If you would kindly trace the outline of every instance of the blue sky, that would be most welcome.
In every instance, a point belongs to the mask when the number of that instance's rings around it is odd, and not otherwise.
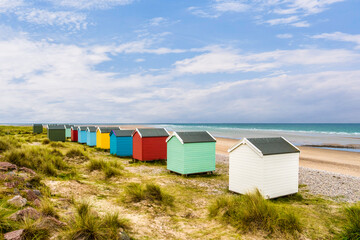
[[[6,123],[33,122],[135,122],[356,122],[360,122],[360,3],[356,0],[201,0],[196,1],[164,0],[43,0],[39,1],[15,0],[0,0],[0,122]]]

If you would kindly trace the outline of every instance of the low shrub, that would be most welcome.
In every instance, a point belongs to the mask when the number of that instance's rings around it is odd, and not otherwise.
[[[259,229],[270,234],[275,233],[295,235],[302,231],[302,226],[298,217],[294,210],[289,207],[271,202],[271,201],[264,199],[260,192],[257,190],[256,192],[238,196],[222,196],[209,206],[209,217],[218,217],[223,221],[230,224],[244,232],[253,232]]]
[[[107,161],[95,159],[91,159],[89,163],[88,168],[90,171],[99,170],[103,171],[105,175],[105,179],[108,179],[112,177],[121,175],[121,171],[119,171],[123,169],[123,166],[119,163],[116,161]]]
[[[66,157],[71,158],[77,158],[83,160],[89,160],[89,157],[82,151],[78,149],[71,149],[66,153]]]
[[[346,207],[345,210],[345,215],[347,220],[340,234],[339,239],[344,240],[359,240],[360,238],[360,205],[359,203],[355,205],[350,207]]]
[[[50,229],[40,224],[40,220],[36,221],[30,220],[32,219],[25,218],[22,224],[21,228],[25,230],[24,231],[21,239],[28,240],[32,239],[41,240],[45,240],[50,239]]]
[[[0,139],[0,153],[6,151],[10,149],[10,145],[8,144],[9,143],[4,140],[4,139]]]
[[[51,141],[50,146],[54,148],[59,148],[57,147],[61,148],[65,148],[65,145],[63,143],[59,142],[52,142]]]
[[[51,202],[49,201],[51,200],[43,199],[41,203],[40,212],[41,210],[42,215],[47,216],[53,217],[57,219],[59,219],[59,216],[55,209],[55,208]]]
[[[44,139],[43,141],[42,139],[42,144],[46,145],[50,143],[50,140],[48,139]]]
[[[17,223],[10,220],[8,218],[14,211],[14,210],[8,207],[6,203],[1,203],[0,206],[0,235],[11,231],[16,230],[18,224]]]
[[[174,202],[174,197],[171,195],[163,191],[159,185],[153,184],[148,184],[144,185],[137,183],[131,183],[125,187],[125,192],[126,196],[125,199],[131,202],[139,202],[143,200],[149,200],[156,203],[166,205],[168,206],[172,206]]]
[[[94,211],[89,203],[80,203],[76,208],[76,214],[74,218],[69,222],[68,227],[63,234],[64,239],[122,239],[122,234],[126,234],[125,230],[129,229],[129,221],[123,218],[119,218],[119,216],[117,213],[104,215],[106,217],[101,217]]]
[[[40,147],[26,147],[19,149],[14,149],[6,152],[4,159],[9,162],[10,162],[19,166],[30,168],[34,170],[42,173],[48,176],[57,176],[57,170],[65,170],[69,168],[66,162],[63,161],[62,157],[53,154],[49,149]]]

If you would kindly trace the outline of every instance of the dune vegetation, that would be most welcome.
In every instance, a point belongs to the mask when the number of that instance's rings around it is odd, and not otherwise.
[[[215,175],[191,175],[186,177],[168,172],[164,162],[147,163],[135,162],[129,158],[119,158],[111,155],[106,151],[67,141],[63,143],[47,141],[46,132],[37,135],[32,133],[31,127],[0,126],[0,162],[9,162],[9,169],[0,170],[0,239],[3,239],[6,233],[21,229],[22,239],[194,239],[360,239],[360,204],[350,204],[320,196],[314,196],[308,193],[306,186],[300,186],[298,194],[271,200],[264,199],[258,191],[241,196],[228,191],[228,164],[218,163]],[[17,194],[28,201],[20,207],[9,203]]]

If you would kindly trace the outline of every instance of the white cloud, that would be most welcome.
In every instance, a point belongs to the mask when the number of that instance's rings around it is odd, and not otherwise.
[[[213,8],[218,11],[223,12],[243,12],[249,9],[250,6],[246,4],[243,3],[243,1],[235,0],[216,0],[214,4],[213,3]]]
[[[50,1],[57,5],[63,6],[76,8],[79,9],[105,9],[117,6],[126,5],[130,4],[135,1],[133,0],[75,0],[77,1],[71,0],[48,0]]]
[[[338,41],[349,42],[354,43],[357,45],[356,48],[360,49],[360,34],[348,34],[340,32],[336,32],[332,33],[325,33],[317,35],[312,36],[312,38],[319,39],[324,39]]]
[[[320,13],[326,10],[330,5],[346,0],[258,0],[254,1],[232,0],[211,0],[209,5],[206,7],[199,7],[193,6],[188,9],[191,13],[200,17],[211,18],[217,18],[228,12],[235,12],[244,14],[247,13],[256,13],[259,18],[267,20],[257,21],[260,23],[268,23],[273,26],[280,24],[287,24],[296,27],[306,27],[310,26],[310,23],[304,19],[306,16]],[[274,15],[291,15],[288,17],[282,17],[274,18]],[[266,19],[269,15],[274,19]]]
[[[346,63],[355,61],[360,62],[360,55],[347,50],[338,49],[332,50],[308,49],[286,50],[278,50],[274,51],[250,54],[242,54],[233,49],[224,49],[214,47],[211,52],[202,54],[194,57],[178,61],[174,64],[177,72],[182,73],[194,74],[217,73],[251,72],[262,72],[281,68],[286,66],[327,65]]]
[[[157,18],[153,18],[149,20],[149,25],[152,26],[158,26],[167,21],[166,20],[166,19],[162,17],[155,17]]]
[[[293,38],[293,35],[288,33],[284,33],[286,34],[277,34],[276,36],[277,38],[286,39]]]
[[[0,13],[10,11],[8,10],[13,10],[26,4],[24,2],[23,0],[0,0]]]
[[[71,12],[67,11],[53,11],[55,12],[45,10],[37,9],[31,9],[27,10],[17,11],[16,14],[19,20],[42,25],[59,26],[67,26],[71,28],[79,30],[86,27],[87,23],[86,22],[86,15],[82,13]]]
[[[137,58],[139,59],[135,59],[135,62],[141,63],[139,62],[144,62],[146,60],[143,58]]]
[[[290,16],[292,17],[281,18],[271,19],[266,21],[266,23],[271,24],[269,25],[273,25],[286,24],[293,23],[299,20],[299,17],[297,16]]]

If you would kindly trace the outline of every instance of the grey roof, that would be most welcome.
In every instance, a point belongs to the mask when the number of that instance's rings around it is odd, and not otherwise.
[[[140,129],[136,129],[140,132],[141,137],[168,137],[169,135],[167,131],[163,128],[150,128],[144,129],[146,128]]]
[[[90,126],[88,127],[90,132],[96,132],[97,128],[98,127]]]
[[[44,125],[40,124],[33,124],[33,126],[41,126],[42,127]]]
[[[50,130],[61,129],[65,129],[65,126],[63,125],[49,125],[48,128]]]
[[[112,132],[116,135],[114,136],[121,137],[131,137],[134,130],[112,130]]]
[[[67,125],[66,123],[65,127],[68,128],[70,128],[74,125]]]
[[[99,127],[99,128],[102,134],[103,133],[109,133],[113,130],[117,130],[120,128],[116,127]]]
[[[87,130],[87,126],[78,126],[79,129],[80,127],[80,131],[86,131]]]
[[[182,139],[183,143],[191,143],[208,142],[216,142],[216,141],[208,132],[204,131],[193,131],[191,132],[176,132],[177,135]]]
[[[295,153],[300,151],[284,139],[280,137],[276,137],[274,138],[247,138],[248,142],[249,141],[257,148],[261,151],[263,155],[272,155],[276,154]]]
[[[76,129],[80,126],[73,126],[75,125],[71,126],[71,128],[73,128],[74,130],[78,130]]]

